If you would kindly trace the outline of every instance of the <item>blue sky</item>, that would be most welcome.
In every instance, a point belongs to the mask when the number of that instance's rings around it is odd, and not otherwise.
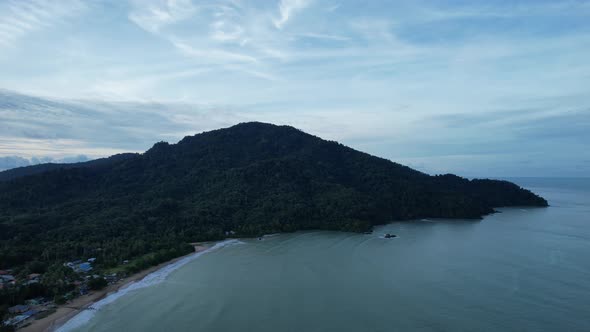
[[[159,140],[175,142],[184,136],[245,121],[260,121],[292,125],[318,136],[340,141],[357,149],[397,161],[430,173],[452,172],[467,176],[589,176],[590,168],[590,1],[330,1],[312,0],[226,1],[168,0],[58,1],[0,0],[0,169],[41,161],[94,158],[127,151],[143,151]]]

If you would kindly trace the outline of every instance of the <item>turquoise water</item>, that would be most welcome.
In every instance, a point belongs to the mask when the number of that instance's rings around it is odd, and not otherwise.
[[[98,305],[99,310],[75,318],[61,330],[91,331],[590,331],[590,180],[510,179],[548,198],[550,208],[510,208],[479,221],[426,220],[391,224],[377,228],[373,235],[330,232],[304,232],[266,237],[262,241],[246,240],[221,246],[156,279],[161,282],[147,282],[148,287],[125,291],[125,295]],[[397,234],[395,239],[379,238],[385,232]]]

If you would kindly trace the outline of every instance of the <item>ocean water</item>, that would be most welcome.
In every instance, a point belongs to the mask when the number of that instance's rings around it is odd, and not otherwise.
[[[510,179],[544,196],[552,206],[548,208],[506,208],[479,221],[443,220],[420,220],[379,226],[372,235],[331,232],[304,232],[269,236],[261,240],[244,240],[227,242],[208,252],[182,262],[98,303],[96,311],[86,311],[62,327],[61,331],[368,331],[590,331],[590,179],[531,179]],[[382,239],[384,233],[398,234],[396,239]]]

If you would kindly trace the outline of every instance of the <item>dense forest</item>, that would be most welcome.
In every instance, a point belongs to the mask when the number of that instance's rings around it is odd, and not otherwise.
[[[335,142],[326,141],[291,127],[257,123],[243,123],[230,128],[217,130],[185,138],[175,145],[159,142],[144,154],[114,158],[98,167],[92,167],[96,162],[85,163],[75,168],[60,168],[37,174],[19,177],[0,183],[0,268],[9,268],[35,260],[58,261],[94,254],[100,247],[104,260],[116,263],[123,259],[162,249],[178,243],[221,239],[227,231],[234,231],[241,236],[254,236],[264,233],[305,229],[326,229],[350,231],[365,231],[373,225],[391,221],[429,217],[452,218],[478,218],[493,211],[493,207],[521,205],[546,206],[546,200],[509,182],[490,180],[469,180],[452,175],[430,176],[390,161],[359,152]]]
[[[44,271],[53,271],[65,261],[80,258],[95,257],[101,267],[115,267],[123,261],[158,254],[161,259],[190,252],[189,242],[223,239],[230,231],[237,236],[255,236],[266,233],[313,229],[364,231],[377,224],[420,218],[479,218],[500,206],[547,206],[544,199],[510,182],[491,180],[469,180],[453,175],[430,176],[394,162],[357,151],[336,142],[323,140],[291,127],[259,123],[244,123],[231,127],[186,137],[176,144],[158,143],[143,154],[128,154],[72,165],[32,166],[0,173],[0,269],[32,270],[41,266]]]

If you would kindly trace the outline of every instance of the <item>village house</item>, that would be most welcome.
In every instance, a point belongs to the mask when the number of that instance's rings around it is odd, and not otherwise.
[[[75,270],[77,272],[88,272],[92,270],[93,268],[92,269],[91,263],[86,262],[84,263],[79,264]]]
[[[27,310],[27,311],[20,313],[20,314],[9,319],[4,321],[4,325],[9,325],[17,327],[17,328],[23,325],[25,321],[29,318],[34,316],[40,312],[36,310]]]
[[[37,279],[42,275],[38,273],[31,273],[33,274],[29,274],[27,277],[28,280],[32,280]]]
[[[65,266],[69,267],[73,269],[73,268],[83,262],[80,260],[77,260],[73,261],[64,263],[64,267]]]
[[[32,273],[27,276],[28,281],[24,284],[29,285],[41,282],[40,281],[40,278],[41,274],[36,273]]]
[[[112,274],[107,275],[106,274],[104,278],[106,279],[108,283],[113,283],[117,281],[118,280],[117,275],[116,273],[112,273]]]
[[[49,301],[45,298],[41,297],[37,297],[37,298],[30,299],[25,302],[27,305],[32,306],[37,306],[47,302]]]
[[[30,310],[30,306],[26,305],[16,305],[14,306],[9,308],[8,310],[10,314],[19,314],[24,313]]]
[[[9,283],[10,282],[15,281],[15,277],[11,275],[7,274],[5,275],[0,275],[0,279],[2,279],[5,283]]]
[[[3,274],[5,275],[0,275],[0,289],[4,289],[6,287],[15,285],[16,281],[15,277],[9,274]]]
[[[64,266],[66,266],[78,273],[86,273],[92,270],[93,269],[90,260],[88,262],[84,262],[80,260],[64,263]]]

